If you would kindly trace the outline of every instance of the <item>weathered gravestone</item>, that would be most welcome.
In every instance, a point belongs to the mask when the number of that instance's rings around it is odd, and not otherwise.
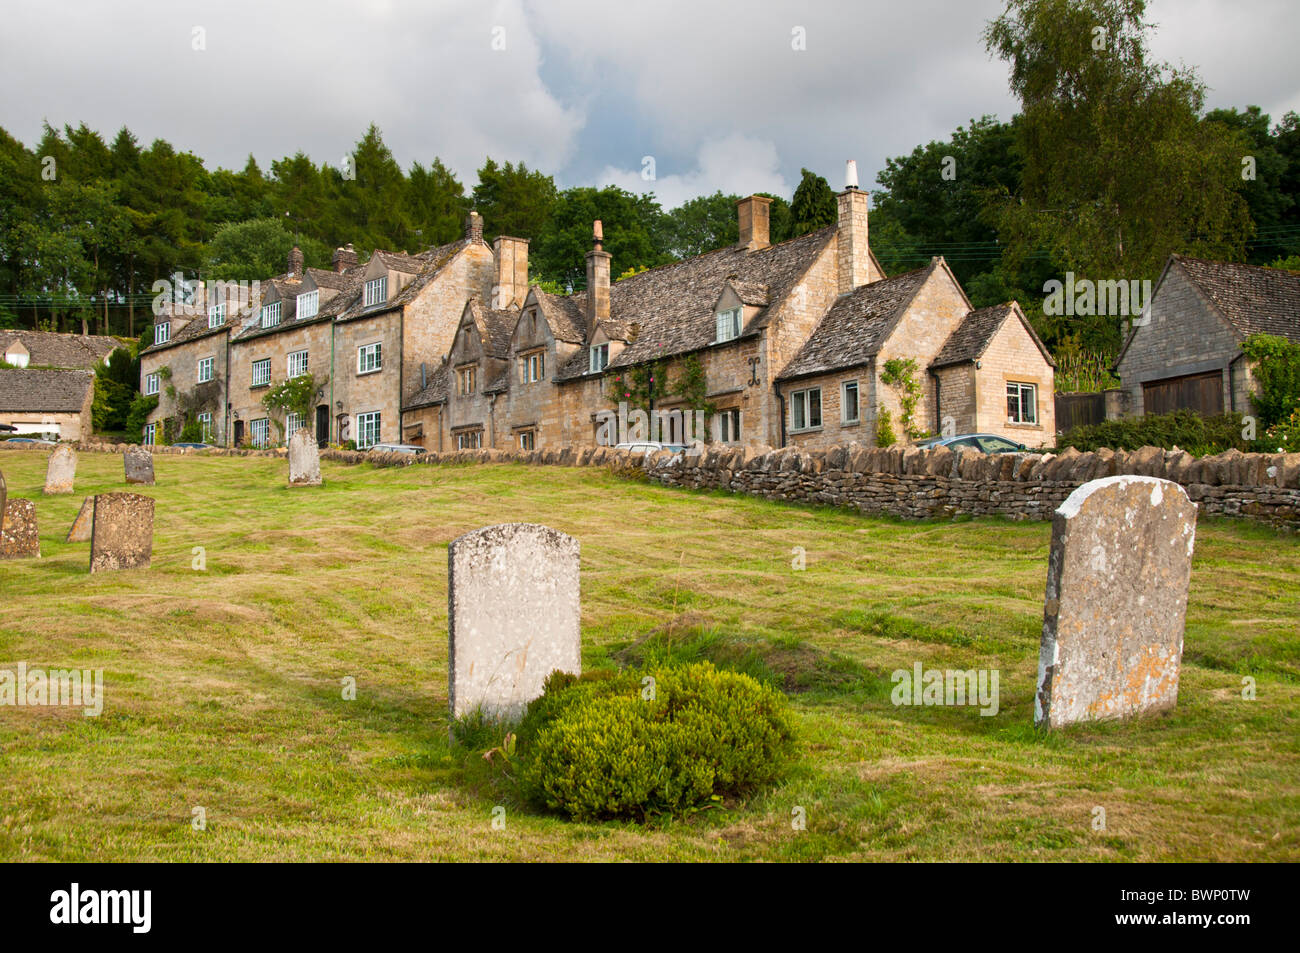
[[[152,498],[133,493],[116,492],[94,496],[90,564],[90,572],[149,567],[151,559],[155,502]]]
[[[40,557],[39,540],[35,505],[33,501],[25,499],[9,499],[4,502],[3,518],[0,522],[0,559]],[[0,492],[0,499],[5,495]]]
[[[289,470],[289,486],[319,486],[322,482],[318,447],[315,439],[310,430],[301,427],[290,438],[288,448]]]
[[[449,548],[449,690],[452,715],[458,718],[479,709],[490,718],[518,718],[530,701],[541,695],[546,677],[556,669],[576,674],[580,672],[580,626],[579,541],[548,527],[523,522],[486,527],[453,540]]]
[[[142,485],[151,485],[155,484],[153,457],[151,453],[142,449],[135,448],[124,451],[124,459],[125,479],[127,484]]]
[[[50,454],[47,461],[47,473],[43,493],[48,494],[60,494],[73,492],[77,460],[77,454],[73,448],[65,444],[60,444]]]
[[[64,542],[86,542],[91,540],[94,514],[94,496],[85,498],[77,516],[70,528]]]
[[[1054,728],[1078,722],[1140,715],[1170,709],[1176,705],[1197,507],[1179,484],[1151,477],[1125,475],[1091,481],[1074,490],[1054,515],[1035,706],[1035,723]]]

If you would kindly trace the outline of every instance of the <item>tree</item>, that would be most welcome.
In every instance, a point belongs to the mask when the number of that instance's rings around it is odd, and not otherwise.
[[[538,241],[545,235],[558,199],[558,192],[551,176],[529,169],[521,161],[517,166],[508,162],[502,167],[489,157],[478,171],[478,182],[472,193],[472,205],[484,218],[484,237],[490,243],[501,234]]]
[[[585,255],[593,246],[592,230],[595,219],[603,221],[604,249],[611,254],[613,267],[620,272],[628,268],[651,267],[670,261],[672,257],[658,246],[656,238],[661,231],[655,226],[663,213],[652,195],[636,195],[613,185],[600,189],[585,187],[565,190],[557,199],[548,227],[530,250],[530,266],[537,274],[559,279],[578,287],[585,285]]]
[[[1279,251],[1300,250],[1300,236],[1288,239],[1281,237],[1280,231],[1286,214],[1295,204],[1295,197],[1283,191],[1283,177],[1288,169],[1288,158],[1279,151],[1276,137],[1270,129],[1270,119],[1259,107],[1251,105],[1242,112],[1234,108],[1213,110],[1206,114],[1204,122],[1213,122],[1240,133],[1249,144],[1247,152],[1239,160],[1243,180],[1241,190],[1259,238],[1253,244],[1248,259],[1251,263],[1263,265],[1275,258]]]
[[[259,280],[285,272],[288,254],[295,244],[294,236],[287,231],[281,218],[274,217],[241,222],[231,222],[220,227],[209,245],[205,277],[212,280],[243,281]],[[330,249],[316,241],[304,238],[299,243],[306,264],[315,267],[328,267]]]
[[[718,191],[712,195],[693,198],[663,216],[663,233],[659,241],[660,248],[676,258],[687,258],[736,243],[738,239],[737,196],[724,194]]]
[[[825,178],[818,176],[806,169],[802,169],[800,183],[794,193],[790,206],[790,237],[796,237],[836,223],[838,218],[838,205],[836,197]]]
[[[441,245],[455,240],[463,234],[463,224],[468,208],[463,186],[443,163],[436,156],[428,168],[417,162],[412,165],[407,182],[407,205],[417,238],[414,244],[421,247]]]

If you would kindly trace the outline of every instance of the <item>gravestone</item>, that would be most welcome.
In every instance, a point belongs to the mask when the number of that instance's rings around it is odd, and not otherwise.
[[[310,430],[301,427],[290,437],[288,449],[289,469],[289,486],[318,486],[322,484],[318,446]]]
[[[542,694],[544,681],[553,670],[580,673],[580,625],[579,544],[576,539],[548,527],[523,522],[486,527],[459,537],[449,545],[449,692],[452,717],[460,717],[480,708],[489,718],[519,718],[530,701]]]
[[[77,454],[73,448],[65,444],[61,444],[50,453],[47,463],[47,473],[43,493],[48,494],[60,494],[73,492],[77,460]]]
[[[40,552],[35,503],[26,499],[8,499],[4,504],[3,519],[0,524],[0,559],[25,558],[40,558]]]
[[[151,485],[155,484],[153,457],[151,453],[138,447],[124,451],[124,459],[125,479],[127,484],[140,485]]]
[[[70,528],[64,542],[86,542],[91,540],[94,514],[94,496],[85,498],[77,516]]]
[[[1176,704],[1197,508],[1180,485],[1155,477],[1123,475],[1091,481],[1077,488],[1054,514],[1035,705],[1035,723],[1053,728],[1077,722],[1142,715],[1173,708]]]
[[[90,572],[149,567],[151,559],[155,502],[152,498],[133,493],[115,492],[94,496],[93,504]]]

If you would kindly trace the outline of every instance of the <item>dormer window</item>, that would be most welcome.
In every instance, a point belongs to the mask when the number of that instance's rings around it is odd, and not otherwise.
[[[519,357],[520,382],[525,384],[538,382],[544,379],[545,371],[545,351],[536,351]]]
[[[609,359],[609,343],[593,346],[589,348],[590,360],[590,371],[594,373],[602,371],[607,367]]]
[[[281,302],[277,301],[262,305],[260,323],[262,328],[271,328],[279,325],[281,320]]]
[[[467,396],[476,393],[477,365],[469,365],[456,369],[457,383],[457,391],[460,396]]]
[[[214,305],[209,308],[208,317],[210,330],[224,325],[226,318],[226,306],[223,302],[222,304]]]
[[[722,342],[734,339],[740,335],[741,327],[741,309],[737,307],[716,313],[716,342]]]
[[[387,299],[387,275],[366,282],[364,288],[364,306],[368,307],[384,303]]]
[[[166,343],[170,340],[170,322],[163,322],[155,325],[154,330],[154,345],[158,345]]]
[[[318,297],[319,293],[316,289],[309,292],[297,295],[296,308],[297,318],[300,320],[310,318],[316,316],[318,312]]]

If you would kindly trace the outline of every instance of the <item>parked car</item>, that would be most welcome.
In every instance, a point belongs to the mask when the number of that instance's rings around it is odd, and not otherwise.
[[[667,443],[656,441],[636,441],[616,444],[614,450],[624,450],[642,453],[647,456],[661,450],[669,450],[678,454],[685,454],[690,448],[687,444]]]
[[[214,446],[209,444],[200,442],[180,442],[171,445],[175,447],[199,449],[205,449]]]
[[[986,433],[978,433],[945,437],[937,437],[918,443],[917,446],[923,449],[931,449],[936,447],[945,446],[957,452],[964,448],[975,448],[987,454],[1014,452],[1025,452],[1028,448],[1024,445],[1000,436]]]
[[[380,443],[372,446],[367,452],[405,453],[418,456],[427,453],[426,448],[417,445],[413,445],[393,443]]]
[[[12,425],[0,423],[0,433],[12,433],[16,432],[17,428]]]
[[[6,442],[12,444],[29,444],[45,446],[56,446],[56,441],[37,438],[25,437],[10,437]]]

